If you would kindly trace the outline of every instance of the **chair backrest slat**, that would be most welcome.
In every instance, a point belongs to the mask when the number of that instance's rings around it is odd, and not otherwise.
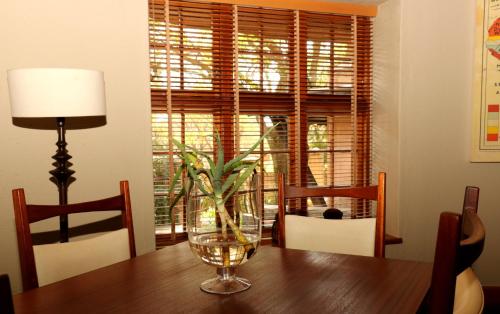
[[[360,187],[338,188],[332,188],[310,187],[312,188],[303,187],[285,186],[285,192],[286,198],[314,197],[345,197],[358,198],[372,200],[377,200],[378,192],[378,186]]]
[[[462,216],[462,224],[468,226],[465,239],[460,240],[460,244],[457,267],[457,274],[461,273],[464,270],[472,265],[479,257],[481,255],[484,248],[485,234],[485,229],[480,219],[473,209],[466,209]]]
[[[26,205],[27,209],[29,224],[50,218],[59,216],[63,214],[70,214],[101,211],[122,211],[124,207],[124,199],[122,195],[116,196],[96,201],[85,202],[74,204],[62,205],[55,207],[52,205],[33,205],[35,204]]]

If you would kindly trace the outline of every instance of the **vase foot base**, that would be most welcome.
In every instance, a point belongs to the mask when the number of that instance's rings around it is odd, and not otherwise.
[[[222,279],[219,275],[218,277],[204,281],[200,286],[200,290],[213,294],[220,294],[227,295],[235,293],[244,291],[250,288],[251,284],[249,280],[244,278],[238,277],[232,277],[228,279]]]

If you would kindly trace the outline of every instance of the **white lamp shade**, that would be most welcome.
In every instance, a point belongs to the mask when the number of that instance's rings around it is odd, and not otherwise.
[[[94,70],[61,68],[25,68],[9,70],[7,74],[10,98],[12,117],[66,117],[89,116],[101,116],[106,114],[105,99],[104,77],[103,72]]]

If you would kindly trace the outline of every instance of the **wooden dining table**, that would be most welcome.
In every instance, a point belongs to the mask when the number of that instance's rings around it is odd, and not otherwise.
[[[15,295],[14,302],[16,313],[71,313],[238,313],[415,313],[423,300],[430,284],[432,265],[428,263],[339,254],[304,251],[266,246],[259,247],[256,254],[246,263],[238,267],[238,275],[251,280],[252,286],[246,291],[226,296],[205,293],[199,289],[200,282],[215,276],[216,269],[204,264],[192,254],[187,243],[182,243],[52,284]]]

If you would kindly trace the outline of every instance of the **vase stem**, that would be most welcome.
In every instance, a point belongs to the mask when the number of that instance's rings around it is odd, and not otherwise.
[[[235,268],[233,267],[224,267],[222,268],[218,268],[217,271],[218,275],[221,276],[221,280],[225,281],[228,280],[233,280],[235,276]]]
[[[217,269],[217,277],[212,279],[207,280],[201,284],[200,288],[204,291],[209,293],[220,294],[231,294],[249,289],[251,285],[250,281],[244,278],[236,277],[236,267],[222,267]]]

